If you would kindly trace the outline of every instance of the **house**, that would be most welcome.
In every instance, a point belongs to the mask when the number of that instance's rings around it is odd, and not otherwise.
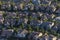
[[[52,35],[44,35],[42,36],[43,40],[56,40],[58,38]],[[41,40],[40,37],[39,39]]]
[[[26,15],[24,12],[18,12],[18,14],[17,14],[19,18],[23,18],[27,16]]]
[[[28,16],[30,13],[26,11],[24,11],[25,16]]]
[[[5,21],[4,20],[4,25],[5,27],[9,27],[10,25],[10,23]]]
[[[16,19],[14,18],[12,19],[10,19],[10,23],[11,25],[10,26],[12,27],[16,25]]]
[[[33,38],[33,40],[38,40],[38,38],[42,36],[42,34],[41,32],[38,36],[37,33]]]
[[[17,6],[15,4],[13,7],[13,10],[17,10]]]
[[[54,16],[56,15],[52,14],[50,15],[52,19],[56,17]]]
[[[49,40],[49,36],[47,35],[45,35],[41,37],[45,40]]]
[[[49,18],[45,15],[42,15],[40,18],[40,19],[45,21],[46,20]]]
[[[57,27],[58,28],[57,32],[60,33],[60,24],[58,22]]]
[[[24,10],[29,10],[27,9],[31,10],[34,10],[34,5],[31,3],[29,3],[25,5]]]
[[[57,32],[58,31],[58,27],[56,26],[54,26],[54,28],[53,26],[51,30],[53,30]]]
[[[2,4],[1,7],[1,9],[6,9],[6,5],[4,4]]]
[[[37,20],[32,20],[31,22],[30,20],[30,25],[35,27],[36,25],[37,27]]]
[[[32,17],[33,18],[37,18],[37,14],[34,12],[33,11],[31,15]]]
[[[32,32],[28,37],[28,39],[32,40],[36,40],[43,35],[41,32]]]
[[[56,7],[57,6],[57,2],[53,2],[49,5],[54,5]]]
[[[32,0],[23,0],[23,2],[28,3]]]
[[[39,17],[43,16],[43,13],[41,12],[37,12],[37,13]]]
[[[19,2],[23,0],[13,0],[14,3],[18,3]]]
[[[9,27],[12,26],[10,27],[15,26],[16,22],[16,19],[14,18],[5,18],[4,23],[5,28],[6,27]]]
[[[37,26],[39,26],[44,22],[41,20],[37,20],[38,24],[37,22]]]
[[[51,20],[56,16],[53,14],[49,15],[49,13],[44,13],[44,14],[47,18],[47,19]]]
[[[8,11],[7,16],[14,18],[18,15],[14,12],[9,12]]]
[[[39,37],[37,40],[45,40],[43,37]]]
[[[33,28],[40,27],[40,25],[44,22],[41,20],[42,21],[38,20],[31,20],[30,23],[31,26],[33,26]]]
[[[24,23],[24,19],[23,18],[19,18],[16,25],[18,26],[23,23]]]
[[[6,20],[5,18],[4,25],[5,28],[12,26],[10,27],[16,26],[16,19],[15,18],[11,18],[9,19],[8,17]]]
[[[60,14],[60,7],[56,12],[56,13]]]
[[[55,21],[60,22],[60,17],[56,17],[53,21]]]
[[[11,4],[9,3],[7,4],[6,5],[7,10],[11,10]]]
[[[48,28],[51,29],[54,25],[54,23],[52,22],[44,22],[41,24],[42,25],[40,26],[46,30],[48,30]]]
[[[7,0],[3,0],[1,1],[8,2],[8,0]]]
[[[51,3],[51,1],[46,0],[42,0],[41,3],[42,4],[44,4],[47,5],[45,4],[50,5]]]
[[[57,38],[57,40],[60,40],[60,38]]]
[[[4,14],[4,11],[0,11],[1,16],[2,14],[3,12]]]
[[[21,8],[20,4],[14,4],[17,5],[17,10],[21,10]]]
[[[24,10],[23,9],[24,7],[24,3],[20,3],[20,9]]]
[[[13,15],[10,16],[14,17],[17,17],[17,14],[14,12],[10,13]]]
[[[0,40],[7,40],[7,38],[0,38]]]
[[[3,15],[4,14],[0,13],[0,23],[3,23],[4,20]]]
[[[55,12],[56,8],[56,6],[55,8],[52,4],[52,6],[47,6],[46,9],[47,12],[53,14],[51,13]]]
[[[51,19],[51,15],[50,17],[49,13],[45,12],[47,13],[44,13],[44,18],[47,19]]]
[[[40,7],[39,5],[39,10],[43,12],[47,11],[46,10],[46,6],[41,5]]]
[[[17,17],[18,13],[19,12],[14,12],[10,13],[13,14],[11,15]]]
[[[0,36],[2,32],[2,31],[0,28]]]
[[[54,35],[49,35],[49,40],[57,40],[57,36],[56,38]]]
[[[25,38],[28,33],[28,31],[24,29],[22,30],[18,30],[18,32],[16,36],[19,38]]]
[[[26,4],[24,7],[24,10],[28,10],[28,6]]]
[[[6,29],[2,31],[1,36],[2,37],[8,38],[8,37],[12,36],[12,35],[14,31],[13,29],[7,29],[6,31]]]
[[[35,5],[39,5],[40,4],[40,0],[32,0],[32,3]]]
[[[9,27],[11,25],[12,19],[11,21],[12,18],[8,16],[8,18],[7,16],[4,20],[4,24],[3,22],[4,26],[5,27]]]
[[[28,20],[27,18],[24,18],[24,23],[27,24]]]

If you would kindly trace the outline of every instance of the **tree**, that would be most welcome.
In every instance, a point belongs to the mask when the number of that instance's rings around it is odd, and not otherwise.
[[[40,31],[40,29],[37,25],[37,29],[36,27],[37,31]]]
[[[2,2],[0,0],[0,5],[2,5]]]
[[[7,14],[4,12],[3,14],[4,20]]]
[[[24,23],[22,23],[20,27],[22,30],[24,27]]]
[[[29,32],[32,32],[32,29],[30,25],[28,25],[28,28]]]

